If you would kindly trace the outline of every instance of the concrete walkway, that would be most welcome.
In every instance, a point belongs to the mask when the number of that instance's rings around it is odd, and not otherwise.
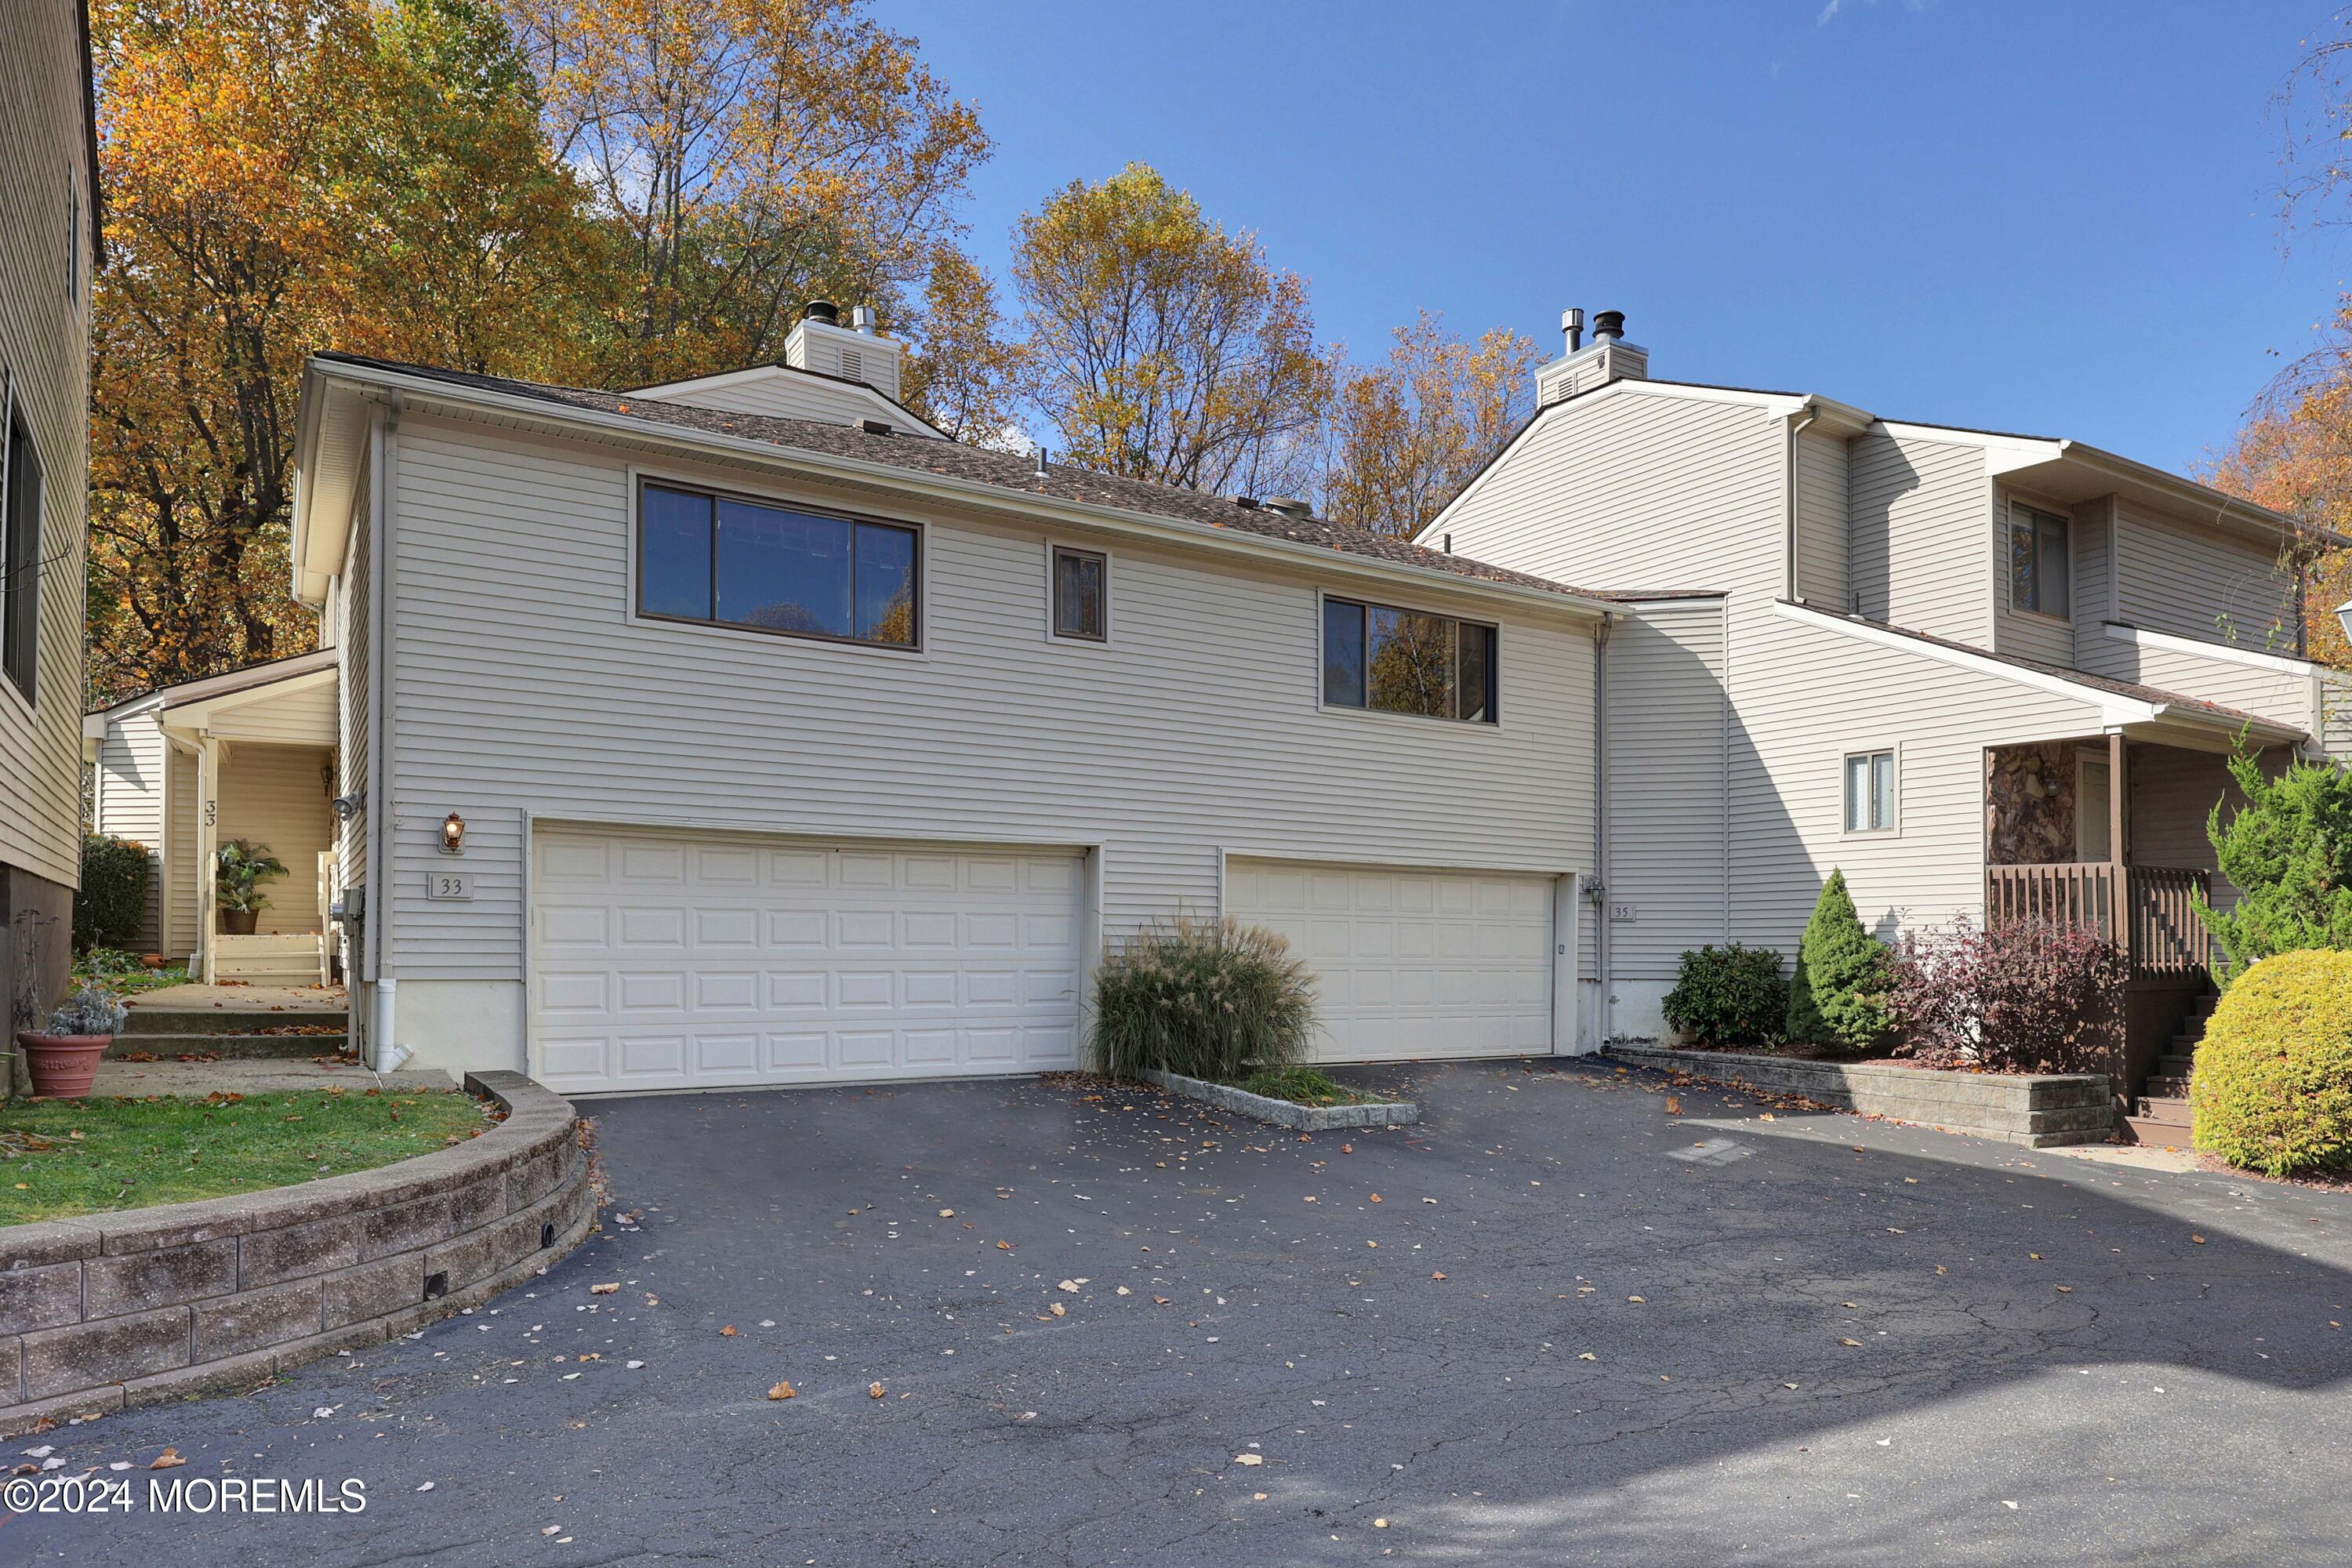
[[[354,1091],[373,1088],[397,1089],[446,1089],[457,1087],[449,1074],[437,1069],[406,1069],[379,1076],[354,1061],[340,1065],[297,1058],[249,1058],[199,1062],[163,1061],[145,1063],[109,1059],[99,1064],[92,1096],[142,1098],[155,1096],[202,1098],[218,1091],[246,1094],[344,1088]]]

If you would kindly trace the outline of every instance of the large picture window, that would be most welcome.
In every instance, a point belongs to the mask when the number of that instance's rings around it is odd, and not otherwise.
[[[2063,618],[2070,616],[2068,520],[2018,504],[2011,504],[2010,531],[2011,607]]]
[[[1439,615],[1328,597],[1324,602],[1324,701],[1327,705],[1491,723],[1496,721],[1496,627]]]
[[[647,616],[730,626],[793,636],[902,647],[915,647],[919,633],[919,575],[916,531],[910,527],[809,512],[649,482],[641,489],[638,610]]]

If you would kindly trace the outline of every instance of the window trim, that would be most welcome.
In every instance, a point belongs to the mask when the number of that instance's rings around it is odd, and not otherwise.
[[[2008,612],[2063,625],[2072,625],[2075,581],[2075,521],[2071,514],[2012,496],[2005,496],[2001,540],[2001,567],[2004,598]],[[2065,610],[2056,611],[2018,603],[2013,559],[2013,537],[2021,514],[2032,520],[2036,537],[2035,562],[2037,590],[2041,582],[2040,526],[2044,521],[2058,523],[2063,534],[2067,587]]]
[[[1841,839],[1898,839],[1902,834],[1904,770],[1901,743],[1894,742],[1850,745],[1842,751],[1837,766],[1835,788]],[[1874,758],[1880,755],[1888,756],[1893,775],[1890,821],[1886,826],[1851,827],[1846,793],[1851,762],[1858,758]]]
[[[1107,647],[1112,642],[1112,552],[1106,549],[1049,538],[1045,542],[1045,613],[1046,636],[1049,641],[1094,647]],[[1061,631],[1056,597],[1058,560],[1065,554],[1093,559],[1100,563],[1102,577],[1102,632],[1098,637]]]
[[[42,652],[40,646],[41,595],[40,591],[49,484],[36,437],[16,394],[17,381],[0,372],[0,688],[30,716],[38,715]],[[20,429],[32,454],[35,491],[29,522],[30,550],[23,569],[30,573],[26,590],[30,610],[30,633],[19,633],[13,601],[16,570],[12,565],[16,528],[24,521],[14,511],[18,475],[14,472],[15,435]],[[19,635],[26,635],[28,661],[22,682],[5,662],[8,647]]]
[[[1441,723],[1473,731],[1499,731],[1502,700],[1500,672],[1503,639],[1500,623],[1441,610],[1423,609],[1318,588],[1314,604],[1316,654],[1313,676],[1316,708],[1320,712],[1362,716],[1380,720],[1399,719]],[[1334,703],[1326,700],[1327,605],[1335,601],[1370,609],[1379,608],[1407,614],[1437,616],[1457,625],[1456,657],[1459,660],[1459,626],[1465,625],[1483,627],[1493,633],[1494,651],[1488,667],[1488,718],[1466,720],[1452,715],[1420,713],[1371,707],[1367,669],[1367,702],[1361,706]],[[1456,706],[1460,703],[1457,683]]]
[[[627,527],[627,580],[625,592],[625,619],[631,625],[691,628],[698,632],[736,635],[771,642],[778,640],[905,657],[927,657],[929,524],[919,520],[812,503],[784,493],[741,489],[632,465],[627,471],[630,487],[630,512]],[[649,485],[667,489],[813,516],[899,529],[915,535],[911,563],[914,601],[914,641],[909,644],[885,643],[826,633],[793,631],[716,619],[668,615],[643,609],[645,497]]]

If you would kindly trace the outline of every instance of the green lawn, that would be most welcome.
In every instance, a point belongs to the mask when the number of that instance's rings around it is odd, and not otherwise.
[[[292,1184],[376,1166],[439,1149],[488,1127],[482,1104],[459,1091],[289,1092],[196,1100],[90,1100],[0,1106],[0,1226],[210,1197]]]

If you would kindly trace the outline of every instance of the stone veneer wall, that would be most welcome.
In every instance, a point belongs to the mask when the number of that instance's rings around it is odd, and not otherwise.
[[[469,1074],[466,1087],[504,1105],[506,1120],[468,1142],[386,1166],[293,1187],[0,1229],[0,1435],[15,1436],[38,1424],[251,1384],[310,1359],[394,1338],[493,1296],[563,1256],[591,1229],[596,1213],[576,1118],[568,1102],[518,1072]]]

